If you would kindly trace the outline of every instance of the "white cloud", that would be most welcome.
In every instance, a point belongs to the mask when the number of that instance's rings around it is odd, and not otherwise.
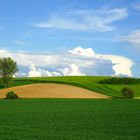
[[[34,27],[43,28],[57,29],[66,30],[72,30],[89,31],[97,31],[102,32],[111,31],[115,29],[115,27],[111,24],[114,22],[125,18],[128,16],[127,9],[125,8],[115,9],[104,9],[92,11],[85,10],[71,11],[63,13],[63,14],[61,13],[57,15],[53,16],[45,22],[42,22],[33,24]]]
[[[82,73],[81,73],[78,66],[74,64],[69,64],[68,67],[58,70],[63,74],[61,75],[68,76],[78,76],[87,75]]]
[[[81,47],[76,47],[78,48],[75,48],[69,51],[71,53],[76,55],[80,55],[88,57],[92,57],[96,59],[103,60],[107,60],[111,61],[112,65],[113,64],[112,68],[114,71],[116,76],[117,75],[125,75],[132,76],[131,67],[132,69],[133,64],[132,60],[129,59],[121,56],[114,55],[110,55],[96,54],[95,53],[92,48],[85,49]]]
[[[77,47],[71,50],[69,50],[69,52],[75,55],[80,55],[88,57],[94,57],[95,55],[95,53],[92,48],[89,48],[85,49],[79,46],[80,47]]]
[[[107,55],[97,54],[96,57],[103,60],[110,60],[112,63],[113,64],[112,68],[114,71],[116,76],[117,75],[125,75],[132,76],[132,74],[131,69],[133,65],[133,61],[127,58],[121,56],[113,55]]]
[[[14,40],[15,43],[19,45],[23,45],[26,44],[26,43],[20,40]]]
[[[131,45],[135,47],[140,48],[140,29],[136,30],[135,30],[130,33],[127,35],[122,37],[122,40],[127,42],[131,44]]]
[[[52,76],[60,76],[62,75],[58,72],[54,72],[56,71],[51,72],[47,70],[39,68],[36,68],[34,64],[33,63],[31,64],[29,69],[30,69],[27,75],[29,77],[38,77],[49,76],[47,77]]]
[[[39,71],[33,70],[35,71],[29,71],[28,76],[29,77],[41,77],[42,75],[40,71]]]
[[[55,54],[32,54],[21,52],[12,52],[5,50],[0,50],[0,57],[12,57],[17,63],[20,69],[18,76],[21,73],[27,74],[25,75],[29,77],[46,76],[59,76],[66,75],[64,76],[70,75],[68,76],[75,75],[121,75],[132,76],[131,67],[132,69],[133,63],[130,59],[129,59],[125,57],[116,55],[110,55],[96,54],[92,48],[89,48],[85,49],[81,47],[76,47],[76,48],[66,51],[68,52],[58,54],[54,53]]]
[[[137,2],[132,3],[130,6],[135,9],[138,10],[140,10],[140,2],[137,1]]]
[[[47,70],[39,69],[35,69],[37,70],[31,70],[29,71],[27,76],[30,77],[44,77],[57,76],[63,76],[58,72],[50,72]]]

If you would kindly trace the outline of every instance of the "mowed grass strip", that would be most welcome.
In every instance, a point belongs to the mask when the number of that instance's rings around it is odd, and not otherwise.
[[[18,100],[0,100],[0,139],[3,140],[48,140],[119,140],[140,140],[140,104],[139,100],[106,100],[74,99],[20,99]]]

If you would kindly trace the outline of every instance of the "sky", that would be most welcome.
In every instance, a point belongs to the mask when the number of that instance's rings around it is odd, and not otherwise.
[[[19,71],[16,75],[17,77],[56,76],[86,75],[100,75],[119,76],[140,77],[140,0],[0,0],[0,57],[11,57],[18,63]]]

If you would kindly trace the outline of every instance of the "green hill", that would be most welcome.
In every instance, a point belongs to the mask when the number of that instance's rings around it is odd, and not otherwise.
[[[43,77],[25,78],[16,78],[11,86],[16,86],[29,84],[38,83],[46,83],[48,82],[53,83],[57,83],[68,84],[84,88],[93,91],[107,95],[115,97],[121,97],[121,89],[124,87],[130,87],[134,90],[135,94],[135,98],[139,98],[140,96],[140,83],[137,83],[137,84],[134,82],[136,84],[133,84],[130,82],[130,85],[127,81],[127,84],[123,83],[119,84],[103,84],[99,82],[105,79],[111,79],[111,77],[92,76],[65,76],[63,77]],[[134,81],[135,81],[134,77],[133,80],[129,80],[131,79],[130,77],[128,81]],[[123,81],[124,78],[119,78]],[[138,79],[135,80],[138,81]],[[116,79],[118,79],[117,77]]]

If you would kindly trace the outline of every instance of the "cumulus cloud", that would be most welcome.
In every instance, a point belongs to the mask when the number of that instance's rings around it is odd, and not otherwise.
[[[111,31],[115,29],[115,27],[111,24],[114,22],[125,18],[128,16],[127,9],[125,8],[118,8],[114,9],[109,9],[91,10],[81,10],[71,11],[61,13],[51,17],[45,22],[34,23],[33,25],[34,27],[52,29],[68,30],[72,30],[89,31],[97,31],[102,32]]]
[[[27,76],[30,77],[42,77],[49,76],[47,77],[54,76],[63,76],[58,72],[49,72],[48,70],[44,70],[39,68],[40,69],[30,70]]]
[[[81,47],[76,47],[76,48],[66,51],[68,52],[57,54],[58,53],[50,54],[31,54],[23,52],[12,52],[5,50],[0,50],[0,57],[12,57],[17,63],[20,69],[18,76],[25,76],[32,77],[51,76],[59,76],[86,75],[121,75],[132,76],[131,67],[132,69],[133,63],[130,59],[129,59],[125,57],[116,55],[110,55],[96,54],[94,50],[91,48],[87,48],[85,49]]]
[[[131,67],[132,69],[133,64],[132,60],[129,59],[121,56],[113,55],[107,55],[97,54],[96,57],[103,60],[110,60],[112,63],[113,64],[112,68],[114,71],[116,76],[117,75],[125,75],[132,76]]]
[[[62,75],[73,76],[82,76],[86,74],[82,73],[81,73],[78,66],[74,64],[69,64],[71,65],[67,65],[69,66],[63,69],[58,70],[62,73]]]
[[[75,55],[78,55],[90,57],[94,57],[95,55],[95,53],[92,48],[89,48],[85,49],[79,46],[80,47],[77,47],[71,50],[69,50],[69,52]]]
[[[135,30],[130,33],[127,35],[122,37],[122,40],[127,42],[131,44],[133,46],[137,48],[140,48],[140,29],[136,30]]]
[[[95,54],[95,53],[92,48],[85,49],[80,47],[78,47],[74,49],[69,51],[70,52],[73,54],[86,56],[87,57],[93,57],[95,59],[100,60],[104,60],[102,61],[106,60],[111,61],[112,65],[113,64],[112,68],[114,71],[116,76],[117,75],[125,75],[132,76],[132,74],[131,69],[133,65],[133,61],[127,58],[122,56],[112,55],[111,55]]]

